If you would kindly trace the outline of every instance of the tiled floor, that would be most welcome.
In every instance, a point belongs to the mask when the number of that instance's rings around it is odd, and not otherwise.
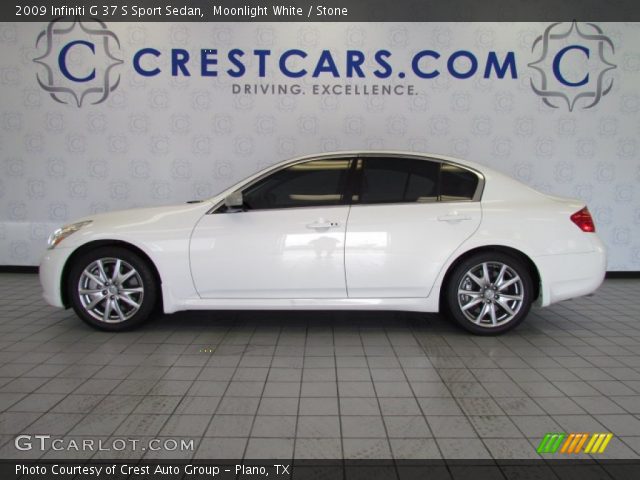
[[[640,280],[607,280],[595,296],[567,302],[542,310],[534,310],[526,322],[512,334],[491,338],[473,337],[438,316],[408,313],[280,312],[214,312],[182,313],[159,318],[132,332],[112,334],[94,331],[70,312],[47,307],[41,299],[36,275],[0,273],[0,457],[68,457],[325,458],[536,458],[536,446],[546,432],[612,432],[615,436],[602,458],[640,458]],[[129,442],[121,452],[15,450],[14,441],[17,434],[47,434],[64,440],[62,447],[87,438],[116,449],[115,439],[140,440],[135,451]],[[193,440],[193,450],[154,451],[137,448],[154,438],[176,442]]]

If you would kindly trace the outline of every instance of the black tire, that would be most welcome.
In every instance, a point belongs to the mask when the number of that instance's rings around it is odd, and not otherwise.
[[[468,331],[478,335],[495,335],[507,332],[518,326],[528,314],[533,300],[533,285],[530,271],[522,261],[510,255],[499,252],[487,252],[474,255],[466,259],[456,266],[448,280],[444,297],[445,301],[444,310],[447,315]],[[497,282],[503,265],[505,266],[499,287]],[[459,291],[469,292],[469,294],[459,294]],[[475,273],[482,273],[481,277]],[[485,272],[485,264],[488,276]]]
[[[157,283],[152,269],[148,262],[135,253],[125,248],[113,246],[104,246],[85,252],[74,258],[66,280],[66,287],[71,306],[80,318],[93,327],[107,331],[124,331],[138,326],[149,318],[157,302]],[[116,266],[122,274],[114,277]],[[90,309],[94,301],[95,305]]]

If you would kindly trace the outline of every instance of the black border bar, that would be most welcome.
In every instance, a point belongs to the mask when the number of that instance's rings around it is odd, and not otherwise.
[[[68,15],[52,8],[69,7],[85,7],[79,17],[98,17],[106,22],[168,22],[200,21],[207,22],[400,22],[487,21],[588,21],[611,22],[620,21],[629,22],[640,21],[640,2],[636,0],[282,0],[53,0],[16,0],[0,2],[0,22],[41,22]],[[173,15],[171,8],[188,7],[199,10]],[[279,15],[274,14],[273,6],[294,7]],[[91,5],[98,9],[90,10]]]
[[[447,480],[470,479],[476,480],[563,479],[594,478],[612,480],[628,480],[640,478],[640,460],[574,460],[569,458],[565,460],[336,460],[146,460],[90,460],[84,461],[62,460],[0,460],[0,477],[4,480],[13,479],[28,480],[73,479],[122,479],[141,480],[151,478],[201,480],[261,479],[276,480],[319,480],[323,479],[340,480],[360,479],[365,480]],[[55,476],[51,471],[54,465],[65,468],[102,466],[101,474],[81,473]],[[187,465],[212,468],[217,467],[219,473],[186,474],[185,469]],[[26,474],[17,473],[16,465],[23,465],[35,469],[40,467],[40,473]],[[164,475],[153,474],[158,465],[166,470]],[[249,469],[264,467],[265,475]],[[106,474],[106,467],[115,468],[115,473]],[[237,473],[236,465],[244,466],[243,473]],[[287,466],[286,471],[281,467],[277,470],[274,465]],[[126,465],[124,472],[120,469],[121,465]],[[140,467],[148,467],[147,473]],[[137,474],[132,468],[138,467]],[[41,473],[44,466],[46,473]]]

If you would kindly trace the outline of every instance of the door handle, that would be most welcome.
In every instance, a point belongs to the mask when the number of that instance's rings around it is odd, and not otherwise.
[[[326,221],[321,219],[306,225],[308,227],[307,228],[319,230],[326,229],[328,229],[332,227],[336,227],[338,226],[338,222],[334,222]]]
[[[437,217],[438,221],[442,221],[450,223],[455,223],[466,220],[471,220],[471,217],[465,215],[457,214],[447,214],[449,215],[445,215],[439,216]]]

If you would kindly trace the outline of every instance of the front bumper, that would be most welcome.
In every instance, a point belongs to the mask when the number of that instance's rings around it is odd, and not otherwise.
[[[43,289],[43,297],[48,304],[57,307],[65,307],[62,299],[61,282],[63,269],[66,262],[73,250],[72,248],[65,248],[59,246],[51,250],[47,250],[42,258],[39,269],[39,275],[40,283]]]

